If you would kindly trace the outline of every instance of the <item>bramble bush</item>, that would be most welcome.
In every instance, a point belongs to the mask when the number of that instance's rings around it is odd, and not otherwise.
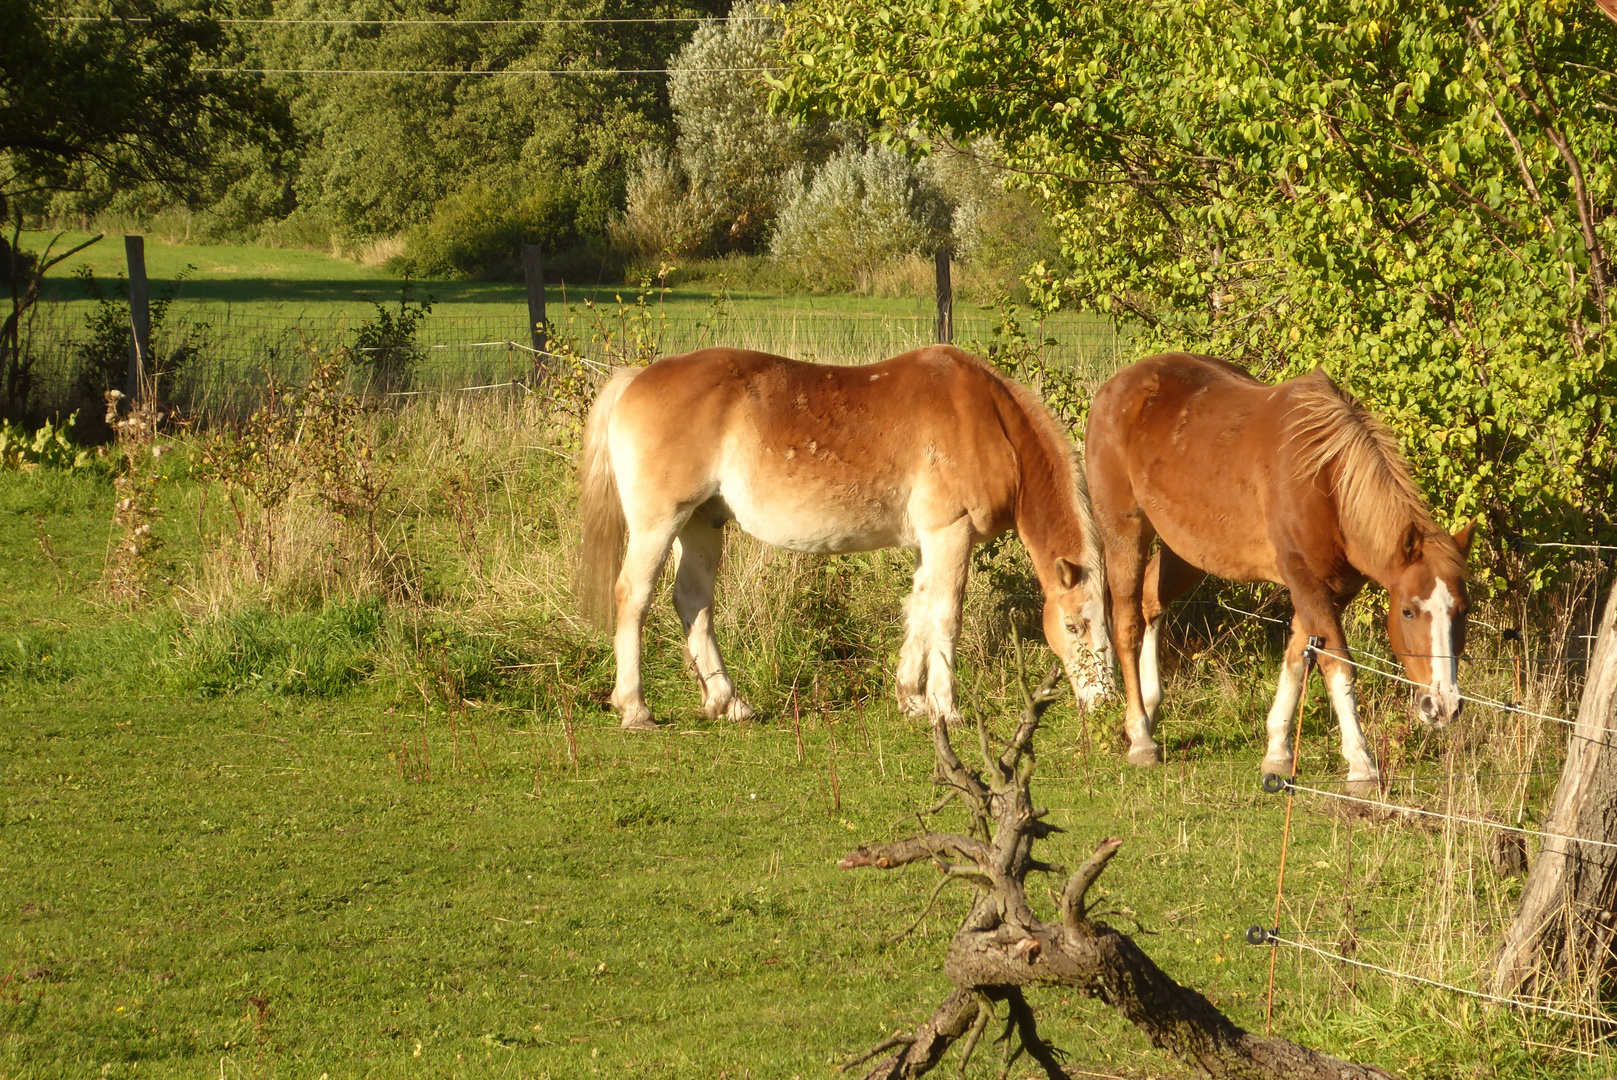
[[[74,343],[79,368],[78,391],[84,397],[98,399],[109,390],[126,388],[129,367],[131,323],[127,281],[120,276],[110,295],[87,264],[75,271],[88,296],[97,302],[95,307],[85,318],[86,337]],[[181,318],[171,321],[169,316],[181,284],[196,268],[190,264],[149,303],[150,356],[147,377],[160,400],[171,400],[176,382],[190,363],[208,348],[212,340],[212,324]]]
[[[356,332],[352,351],[356,354],[355,366],[367,373],[372,384],[383,393],[408,390],[422,353],[416,343],[419,324],[431,311],[432,297],[410,304],[411,280],[407,273],[402,284],[396,313],[384,304],[371,300],[376,312],[376,319],[363,321]]]

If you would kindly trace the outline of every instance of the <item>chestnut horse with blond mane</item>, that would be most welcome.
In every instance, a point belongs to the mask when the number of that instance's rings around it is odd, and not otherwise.
[[[1063,660],[1081,706],[1106,693],[1112,667],[1105,626],[1102,558],[1072,443],[1033,394],[956,348],[936,345],[865,367],[826,366],[729,348],[711,348],[616,372],[599,394],[586,423],[580,473],[583,534],[580,598],[586,614],[604,627],[610,604],[615,606],[617,682],[611,700],[626,728],[655,728],[643,691],[640,663],[643,624],[658,576],[671,551],[676,566],[673,597],[708,718],[742,720],[753,714],[728,675],[714,632],[712,605],[724,524],[731,520],[765,543],[799,552],[834,553],[906,546],[919,551],[897,674],[898,700],[907,713],[956,720],[953,665],[971,548],[1014,526],[1024,542],[1046,596],[1044,625],[1047,641]]]
[[[1388,590],[1387,629],[1393,653],[1422,692],[1418,707],[1426,723],[1442,724],[1460,713],[1456,663],[1464,645],[1467,609],[1466,562],[1473,526],[1451,535],[1434,522],[1390,431],[1320,370],[1278,385],[1263,384],[1238,366],[1209,357],[1170,353],[1144,359],[1111,378],[1093,398],[1086,438],[1087,469],[1094,510],[1105,546],[1114,643],[1122,666],[1130,762],[1155,765],[1161,758],[1151,732],[1162,693],[1156,653],[1166,606],[1209,573],[1232,581],[1281,583],[1290,590],[1295,615],[1269,719],[1264,773],[1291,774],[1290,726],[1303,688],[1305,646],[1310,635],[1325,639],[1317,657],[1339,722],[1350,792],[1374,792],[1380,776],[1358,724],[1351,663],[1340,619],[1344,607],[1371,580]],[[1147,562],[1153,538],[1162,546]]]

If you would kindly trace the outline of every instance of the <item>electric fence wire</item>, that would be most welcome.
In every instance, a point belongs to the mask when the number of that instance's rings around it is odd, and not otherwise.
[[[1272,931],[1254,927],[1248,932],[1248,941],[1253,944],[1283,945],[1314,953],[1326,959],[1377,972],[1396,979],[1425,985],[1466,996],[1513,1008],[1560,1016],[1593,1023],[1610,1024],[1617,1021],[1607,1015],[1572,1011],[1549,1005],[1486,993],[1397,970],[1331,952],[1308,943],[1283,937]]]
[[[1396,804],[1303,785],[1282,777],[1280,790],[1312,794],[1371,807],[1398,814],[1412,814],[1434,819],[1469,824],[1522,835],[1583,844],[1606,849],[1617,850],[1617,843],[1565,834],[1545,832],[1467,816],[1443,813],[1422,808]]]
[[[1458,694],[1460,700],[1498,709],[1505,712],[1551,721],[1571,727],[1577,727],[1577,721],[1554,715],[1536,712],[1515,704],[1466,694]],[[1320,650],[1329,653],[1332,657],[1357,669],[1362,670],[1415,687],[1424,689],[1423,685],[1393,671],[1384,669],[1371,664],[1358,662],[1343,654],[1343,650],[1336,649],[1326,646],[1318,646]],[[1350,648],[1346,651],[1369,657],[1390,665],[1394,661],[1363,650]]]

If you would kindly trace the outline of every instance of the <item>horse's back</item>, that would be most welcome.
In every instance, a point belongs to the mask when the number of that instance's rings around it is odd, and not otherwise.
[[[1095,394],[1086,441],[1090,487],[1102,515],[1143,513],[1166,544],[1194,566],[1232,580],[1275,580],[1280,576],[1273,536],[1277,515],[1295,515],[1299,499],[1316,502],[1292,477],[1286,426],[1294,404],[1295,383],[1265,384],[1235,364],[1194,354],[1165,354],[1147,358],[1117,374]]]
[[[988,528],[1001,527],[999,509],[1011,499],[1013,460],[1006,446],[998,411],[1010,391],[978,362],[953,347],[934,346],[866,366],[822,365],[740,349],[712,348],[658,360],[637,375],[613,413],[614,438],[663,495],[681,504],[716,497],[744,529],[771,543],[800,550],[843,550],[913,544],[916,512],[915,492],[952,487],[947,497],[922,499],[925,504],[957,503],[944,513],[967,512]]]

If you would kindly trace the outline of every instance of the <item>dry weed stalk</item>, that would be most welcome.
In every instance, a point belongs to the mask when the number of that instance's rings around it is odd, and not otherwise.
[[[245,567],[254,597],[307,590],[322,598],[380,592],[395,597],[409,592],[407,556],[389,542],[397,522],[388,510],[393,494],[393,458],[380,448],[371,414],[375,409],[347,389],[348,358],[344,349],[323,354],[310,350],[312,370],[306,384],[292,390],[271,378],[260,404],[238,431],[217,433],[202,451],[203,474],[224,486],[235,527],[202,585],[216,607],[242,588],[241,572]]]
[[[1214,1077],[1362,1080],[1390,1077],[1384,1070],[1334,1059],[1282,1039],[1257,1036],[1238,1027],[1202,995],[1171,980],[1128,936],[1088,916],[1086,894],[1122,845],[1120,838],[1106,839],[1067,881],[1060,895],[1060,921],[1039,920],[1027,900],[1025,878],[1029,872],[1064,873],[1061,868],[1034,858],[1034,844],[1060,830],[1044,821],[1049,812],[1032,801],[1033,740],[1045,711],[1060,694],[1061,673],[1058,665],[1029,697],[1017,728],[1002,754],[995,754],[980,710],[977,731],[983,773],[969,770],[954,753],[946,723],[933,724],[937,779],[946,794],[929,812],[937,813],[955,799],[965,804],[971,819],[969,834],[930,833],[904,840],[858,848],[839,862],[839,868],[875,867],[883,870],[929,860],[949,879],[969,884],[977,894],[945,957],[945,971],[956,987],[914,1033],[895,1035],[843,1065],[845,1070],[876,1058],[865,1080],[897,1080],[922,1076],[937,1066],[953,1044],[960,1043],[963,1071],[1002,1002],[1007,1010],[997,1042],[1004,1044],[1004,1074],[1024,1052],[1052,1078],[1067,1078],[1059,1052],[1039,1035],[1033,1010],[1023,993],[1029,987],[1069,987],[1112,1005],[1159,1046]]]
[[[114,490],[117,497],[112,522],[115,533],[103,580],[106,595],[115,603],[131,607],[147,596],[150,556],[160,542],[153,534],[152,527],[159,519],[156,492],[162,476],[159,462],[171,447],[158,441],[161,425],[167,416],[150,393],[139,398],[125,415],[120,415],[120,403],[126,397],[121,391],[106,391],[106,421],[114,434]]]

